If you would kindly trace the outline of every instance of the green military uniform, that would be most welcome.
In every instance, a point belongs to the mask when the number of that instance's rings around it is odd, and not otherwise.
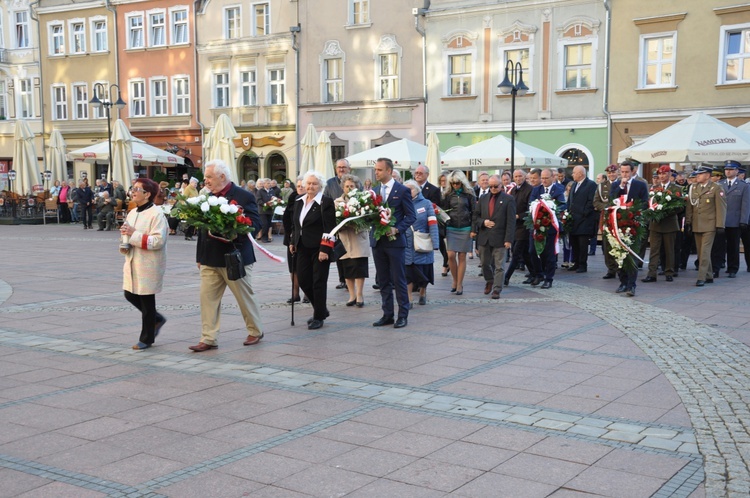
[[[724,229],[726,213],[726,200],[724,190],[722,186],[709,181],[706,185],[695,184],[690,187],[688,194],[688,201],[686,207],[686,224],[692,225],[692,230],[694,235],[699,258],[698,281],[713,281],[713,271],[711,263],[711,251],[717,229]]]
[[[649,224],[649,238],[650,252],[648,270],[648,277],[656,278],[658,267],[661,257],[661,251],[663,246],[665,259],[664,274],[670,277],[675,274],[675,243],[677,232],[679,231],[678,216],[678,212],[666,217],[659,221],[652,220]],[[682,190],[680,186],[670,182],[667,186],[665,190],[673,194],[679,191],[682,195]]]
[[[594,196],[593,205],[594,209],[600,212],[600,228],[601,228],[603,216],[606,214],[606,209],[610,204],[609,193],[611,189],[611,183],[608,178],[606,179],[597,186],[597,190]],[[615,258],[610,254],[611,246],[607,237],[602,235],[602,249],[604,256],[605,264],[607,268],[607,273],[614,276],[617,272],[619,268]]]

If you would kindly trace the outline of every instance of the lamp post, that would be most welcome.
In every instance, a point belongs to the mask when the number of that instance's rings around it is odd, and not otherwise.
[[[506,61],[504,80],[497,86],[504,95],[511,94],[512,98],[511,133],[511,161],[510,172],[512,177],[514,171],[515,141],[515,119],[516,95],[524,96],[529,89],[523,81],[523,70],[520,61],[514,64],[512,60]]]
[[[121,97],[120,87],[116,84],[112,84],[105,90],[104,84],[97,82],[94,86],[94,93],[93,98],[88,102],[96,108],[100,110],[103,105],[106,110],[107,127],[108,133],[107,137],[108,141],[109,157],[110,183],[113,178],[113,168],[111,132],[110,107],[116,106],[118,111],[124,108],[126,104]],[[115,101],[113,97],[113,90],[117,88],[117,100]],[[102,101],[99,97],[100,93],[104,95]]]
[[[45,191],[49,192],[49,188],[48,186],[50,181],[52,177],[52,172],[49,170],[45,170],[42,174],[44,180],[45,190]]]
[[[12,169],[8,171],[9,188],[11,193],[14,193],[13,187],[13,183],[16,179],[16,170]],[[16,196],[11,194],[11,215],[14,220],[16,217]]]

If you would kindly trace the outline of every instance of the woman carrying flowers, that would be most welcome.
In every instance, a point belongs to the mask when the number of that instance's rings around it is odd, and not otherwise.
[[[363,291],[365,279],[369,277],[368,267],[369,243],[369,227],[366,222],[361,226],[352,221],[347,224],[336,233],[346,249],[346,254],[340,257],[341,269],[349,294],[349,299],[346,306],[364,307]],[[337,222],[344,220],[344,214],[356,216],[372,215],[366,201],[371,192],[361,192],[356,189],[360,182],[359,178],[350,174],[345,174],[340,178],[343,191],[343,195],[334,201],[337,215]]]

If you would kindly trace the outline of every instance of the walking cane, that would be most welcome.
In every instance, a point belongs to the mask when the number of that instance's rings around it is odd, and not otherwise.
[[[291,253],[292,263],[292,281],[291,304],[291,326],[295,326],[294,319],[294,306],[295,302],[294,289],[294,275],[296,271],[296,249],[295,252]]]

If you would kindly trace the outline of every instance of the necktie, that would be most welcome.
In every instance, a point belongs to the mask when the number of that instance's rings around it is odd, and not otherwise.
[[[623,195],[627,195],[628,191],[628,182],[625,182],[621,187]]]
[[[545,192],[543,193],[548,194],[549,194],[549,187],[545,187]]]
[[[385,184],[381,186],[381,196],[383,200],[383,202],[385,202],[387,198],[387,187]]]
[[[489,202],[489,217],[491,218],[493,216],[495,204],[496,195],[492,194],[490,199]]]

